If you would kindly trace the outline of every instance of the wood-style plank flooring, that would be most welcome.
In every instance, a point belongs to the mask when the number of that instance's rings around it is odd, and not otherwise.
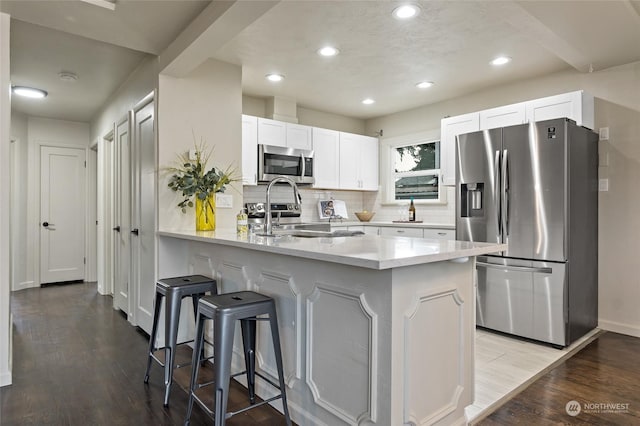
[[[12,293],[13,333],[13,384],[0,388],[0,425],[183,425],[188,395],[174,382],[169,408],[163,407],[164,390],[162,369],[154,362],[148,386],[143,383],[148,341],[148,336],[128,323],[122,313],[112,308],[112,298],[97,294],[95,283],[83,283],[24,290]],[[282,415],[269,406],[264,406],[233,417],[227,421],[227,425],[279,425],[285,423]],[[233,407],[246,402],[246,394],[239,384],[232,382],[229,406]],[[191,420],[192,425],[214,424],[196,405]],[[184,383],[189,374],[185,366],[175,376]]]
[[[608,332],[601,335],[578,353],[547,373],[486,418],[475,424],[483,426],[523,424],[521,425],[640,425],[640,339]],[[570,416],[567,412],[567,404],[575,400],[580,406],[580,411],[572,411],[575,416]]]

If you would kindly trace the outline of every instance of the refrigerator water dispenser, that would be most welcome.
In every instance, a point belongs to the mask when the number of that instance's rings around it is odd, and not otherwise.
[[[483,203],[484,183],[467,183],[465,184],[461,184],[460,191],[460,195],[461,217],[480,217],[484,215]]]

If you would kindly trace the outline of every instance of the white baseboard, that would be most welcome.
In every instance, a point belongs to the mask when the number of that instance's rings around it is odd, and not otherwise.
[[[640,325],[628,324],[613,321],[609,321],[600,319],[598,322],[598,327],[604,330],[610,331],[635,337],[640,337]]]
[[[26,281],[24,282],[18,283],[13,286],[12,291],[16,291],[25,289],[29,288],[38,287],[40,286],[33,281]]]
[[[12,384],[12,377],[11,372],[0,373],[0,387],[7,386]]]

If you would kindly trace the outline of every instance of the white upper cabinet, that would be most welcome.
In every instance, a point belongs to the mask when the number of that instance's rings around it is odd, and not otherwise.
[[[286,123],[286,146],[291,148],[307,150],[313,150],[312,137],[312,127],[298,124],[290,123]]]
[[[479,112],[480,129],[484,130],[514,125],[522,124],[527,122],[526,113],[526,107],[524,102],[513,104],[485,110]]]
[[[350,190],[378,190],[379,184],[378,179],[379,161],[378,163],[379,150],[377,138],[349,133],[340,132],[340,146],[339,189]]]
[[[526,113],[528,122],[542,121],[552,119],[566,117],[575,121],[577,125],[592,129],[594,128],[594,100],[593,96],[582,91],[573,92],[547,97],[526,102]]]
[[[313,150],[312,139],[312,127],[293,123],[289,123],[265,118],[257,118],[258,122],[258,143],[268,145],[275,146],[288,147],[298,149]]]
[[[270,119],[262,118],[258,118],[258,144],[263,144],[268,145],[286,147],[286,123]]]
[[[242,115],[242,181],[243,185],[257,185],[257,176],[258,154],[257,146],[258,140],[258,118],[253,116]]]
[[[480,130],[479,113],[476,112],[442,119],[441,124],[441,176],[443,185],[455,185],[455,154],[456,136],[462,134]]]
[[[455,148],[457,135],[477,131],[526,123],[566,117],[575,121],[578,125],[594,129],[594,97],[582,90],[499,107],[457,116],[441,119],[441,164],[442,184],[447,185],[455,185]]]
[[[312,131],[312,135],[314,150],[314,161],[313,165],[315,182],[313,186],[316,188],[322,188],[335,189],[339,188],[340,180],[340,156],[339,131],[313,127]]]

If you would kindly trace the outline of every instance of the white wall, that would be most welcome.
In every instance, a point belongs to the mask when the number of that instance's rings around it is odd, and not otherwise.
[[[9,197],[10,191],[10,131],[11,113],[10,90],[10,16],[0,12],[0,386],[12,384],[11,352],[12,348],[10,300],[10,240],[9,236],[10,230],[10,201]]]
[[[13,149],[12,170],[11,207],[12,211],[11,218],[11,255],[12,273],[11,282],[12,290],[17,290],[23,288],[27,285],[26,280],[27,271],[26,252],[27,241],[26,228],[27,190],[28,162],[27,164],[28,141],[27,116],[21,113],[11,112],[11,136]]]
[[[194,147],[194,134],[197,141],[204,141],[209,148],[214,148],[208,165],[223,168],[231,165],[237,169],[240,175],[241,161],[241,116],[242,110],[241,67],[214,60],[208,60],[184,78],[175,78],[160,74],[159,78],[158,131],[158,162],[159,166],[158,191],[158,219],[159,229],[195,229],[195,215],[193,209],[189,209],[184,215],[177,206],[179,195],[166,187],[169,176],[165,169],[175,162],[177,154],[186,152]],[[236,216],[242,204],[242,184],[238,182],[225,193],[233,196],[233,209],[216,209],[216,229],[236,229]]]
[[[87,156],[86,180],[87,184],[86,195],[87,205],[85,222],[87,254],[93,253],[93,258],[87,257],[86,280],[95,280],[95,249],[89,246],[95,246],[95,206],[95,179],[90,178],[95,175],[95,157],[95,152],[90,150],[90,132],[88,123],[75,122],[35,117],[28,117],[28,156],[27,160],[28,168],[28,201],[26,214],[27,256],[27,268],[25,286],[36,287],[40,285],[39,254],[40,218],[40,146],[78,147],[85,148]]]
[[[595,128],[610,127],[610,140],[599,144],[602,165],[607,160],[608,166],[601,165],[599,172],[600,178],[609,178],[609,192],[600,192],[599,203],[599,324],[603,328],[640,337],[640,286],[635,268],[640,247],[639,231],[640,227],[640,191],[638,187],[640,180],[640,61],[592,73],[581,73],[569,70],[518,83],[510,84],[486,90],[444,102],[369,120],[365,123],[368,131],[384,129],[385,138],[439,128],[441,118],[536,98],[583,89],[595,96]]]

